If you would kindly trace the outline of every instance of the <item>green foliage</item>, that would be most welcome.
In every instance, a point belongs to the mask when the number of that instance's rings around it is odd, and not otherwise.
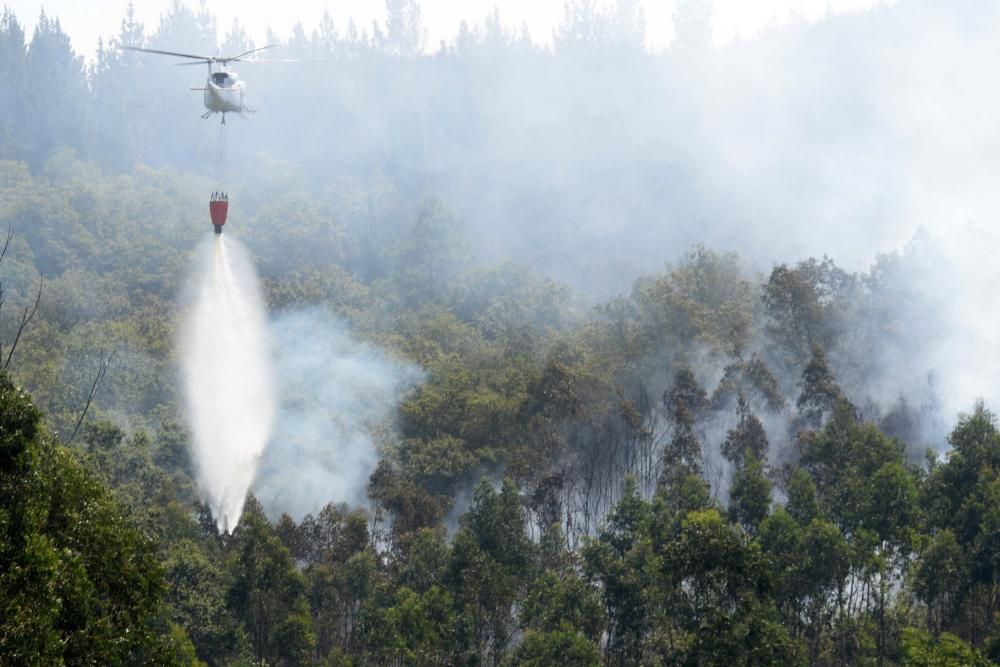
[[[207,667],[207,663],[203,662],[198,659],[194,645],[188,637],[186,632],[182,626],[171,622],[168,636],[165,640],[168,646],[166,655],[172,664],[181,665],[185,667]]]
[[[950,529],[945,528],[933,536],[923,548],[913,572],[913,591],[927,604],[928,623],[931,628],[939,631],[952,619],[956,617],[959,604],[965,594],[963,587],[968,579],[967,564],[962,550]]]
[[[783,264],[776,266],[763,287],[762,299],[768,318],[766,329],[769,336],[776,344],[776,360],[787,370],[804,368],[816,350],[829,349],[836,336],[847,298],[856,287],[857,278],[837,267],[831,259],[825,257],[821,260],[810,258],[793,267]]]
[[[903,656],[900,664],[906,667],[983,667],[993,664],[957,637],[946,632],[936,637],[914,628],[906,628],[903,632]]]
[[[816,518],[806,523],[797,522],[784,508],[779,508],[764,521],[759,530],[759,541],[771,564],[775,603],[787,628],[793,637],[807,639],[810,660],[816,662],[829,641],[830,623],[836,612],[836,599],[850,571],[851,561],[851,547],[838,528],[828,521]]]
[[[394,295],[405,303],[410,304],[437,303],[447,298],[451,283],[461,268],[465,255],[460,234],[461,224],[436,200],[429,200],[422,205],[403,242],[399,245],[393,258],[394,270],[392,276]]]
[[[642,336],[650,347],[663,347],[683,358],[694,355],[696,346],[706,345],[716,352],[737,353],[744,349],[750,337],[753,321],[754,290],[743,274],[738,257],[734,253],[719,254],[698,245],[677,268],[661,276],[637,281],[633,293],[642,326]]]
[[[231,586],[228,593],[232,609],[246,627],[257,660],[277,661],[282,655],[299,662],[306,657],[315,642],[309,609],[305,596],[305,580],[296,569],[287,549],[281,542],[260,510],[252,502],[247,505],[240,523],[233,535],[232,555],[229,562]]]
[[[603,594],[605,611],[608,621],[608,641],[607,652],[616,664],[633,664],[639,661],[644,652],[644,645],[652,624],[651,611],[647,603],[646,590],[652,587],[658,564],[648,532],[649,506],[638,497],[634,481],[628,478],[622,498],[606,519],[597,539],[587,544],[582,551],[586,573],[591,580],[599,583]]]
[[[996,509],[1000,496],[1000,440],[994,415],[981,404],[970,414],[961,416],[949,439],[953,448],[946,462],[932,467],[923,491],[923,504],[926,509],[928,527],[935,533],[923,550],[915,575],[915,590],[928,606],[930,630],[947,630],[978,646],[985,640],[994,624],[995,610],[986,591],[992,590],[1000,576],[997,547],[1000,543],[1000,512]]]
[[[597,591],[588,585],[573,571],[559,571],[550,569],[545,571],[530,584],[520,614],[521,623],[524,627],[543,632],[554,632],[565,627],[580,633],[592,641],[597,642],[600,638],[600,631],[604,623],[603,611]]]
[[[429,667],[444,664],[452,657],[458,621],[451,596],[435,585],[421,596],[405,586],[396,590],[392,605],[384,608],[368,607],[363,622],[366,626],[365,634],[371,638],[370,655],[378,661]]]
[[[546,632],[531,630],[527,631],[523,639],[516,650],[511,656],[509,664],[527,667],[546,667],[554,665],[569,667],[596,667],[601,664],[598,647],[579,632],[567,627],[562,629]]]
[[[768,448],[767,435],[761,422],[751,411],[749,405],[742,395],[739,398],[737,411],[739,416],[739,420],[736,428],[729,431],[721,449],[724,456],[739,469],[749,465],[751,460],[761,461],[766,459]]]
[[[816,497],[823,512],[848,533],[864,530],[875,531],[879,538],[893,542],[898,547],[906,548],[910,542],[910,533],[919,515],[914,472],[905,467],[903,445],[890,439],[873,426],[859,423],[855,418],[853,408],[847,403],[839,402],[830,421],[822,431],[806,438],[802,445],[802,467],[810,476],[816,487]]]
[[[4,374],[0,378],[0,562],[0,598],[4,609],[0,617],[0,653],[17,663],[40,664],[67,663],[111,664],[157,656],[166,648],[158,639],[153,624],[158,620],[163,589],[163,573],[150,542],[123,516],[122,508],[70,452],[55,442],[40,423],[40,415],[24,392]]]
[[[808,524],[811,520],[820,516],[820,510],[818,505],[816,485],[809,472],[800,467],[795,467],[789,477],[786,490],[788,499],[785,510],[800,524]]]
[[[224,663],[227,659],[242,652],[243,644],[247,641],[232,611],[227,605],[229,579],[216,554],[207,553],[203,546],[189,539],[180,539],[171,544],[164,562],[165,576],[168,585],[166,597],[175,624],[187,630],[187,635],[200,657],[212,664]]]
[[[823,424],[825,420],[834,410],[839,402],[847,403],[839,387],[836,383],[823,348],[818,346],[813,346],[812,355],[802,374],[801,393],[796,403],[799,413],[801,423],[805,428],[817,429]]]
[[[664,396],[664,402],[673,432],[665,457],[669,469],[680,465],[695,473],[700,473],[702,468],[702,448],[695,429],[696,423],[708,406],[707,394],[698,384],[690,369],[682,368],[677,372],[673,386]]]
[[[772,413],[780,412],[785,406],[786,402],[777,379],[764,361],[756,356],[747,361],[738,359],[725,367],[722,378],[712,394],[711,403],[717,409],[722,409],[734,401],[745,400],[755,409],[764,409]]]
[[[463,525],[454,538],[452,554],[445,581],[455,593],[456,603],[461,611],[460,642],[471,655],[483,656],[492,655],[496,661],[504,654],[515,630],[514,604],[524,595],[532,549],[526,530],[526,519],[513,483],[508,479],[503,482],[499,494],[485,478],[476,489],[472,506],[463,518]]]
[[[731,484],[728,514],[731,521],[740,525],[749,532],[755,532],[770,510],[772,484],[765,474],[765,468],[761,460],[752,456],[745,459],[743,466],[736,470]]]
[[[434,526],[443,518],[447,509],[447,498],[434,495],[418,485],[411,479],[401,474],[389,462],[382,460],[369,480],[369,494],[379,506],[389,524],[388,536],[397,541],[407,534],[419,529]]]

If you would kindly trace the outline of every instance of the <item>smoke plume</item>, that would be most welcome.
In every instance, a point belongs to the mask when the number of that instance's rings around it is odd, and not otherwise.
[[[328,502],[366,503],[366,483],[379,459],[374,434],[387,427],[402,394],[421,380],[424,372],[416,365],[394,358],[370,344],[356,340],[339,320],[321,307],[285,312],[275,318],[271,327],[279,401],[273,438],[263,457],[260,474],[253,491],[271,515],[287,512],[297,519],[321,509]]]

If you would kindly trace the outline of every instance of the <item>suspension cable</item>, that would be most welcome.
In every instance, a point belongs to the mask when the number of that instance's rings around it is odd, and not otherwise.
[[[219,135],[215,169],[216,183],[216,190],[220,192],[224,192],[228,186],[227,161],[227,141],[226,128],[225,124],[219,123]]]

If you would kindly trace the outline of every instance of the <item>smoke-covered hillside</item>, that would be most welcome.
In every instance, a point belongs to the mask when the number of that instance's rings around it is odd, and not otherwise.
[[[157,26],[138,26],[131,11],[90,63],[74,54],[57,18],[4,15],[0,25],[0,218],[14,233],[1,262],[0,364],[44,413],[44,422],[6,376],[0,384],[0,471],[0,559],[37,578],[1,571],[0,655],[12,662],[361,664],[985,664],[998,659],[996,554],[1000,435],[990,408],[999,400],[1000,332],[994,321],[1000,244],[993,228],[1000,106],[992,81],[1000,7],[975,0],[909,0],[769,29],[751,39],[714,46],[709,2],[679,2],[672,43],[651,51],[638,3],[571,0],[550,46],[537,44],[497,11],[440,45],[426,45],[416,3],[388,0],[386,21],[369,27],[323,23],[268,37],[273,64],[237,62],[255,115],[200,118],[204,67],[174,67],[171,58],[120,49],[126,45],[181,52],[235,54],[255,48],[239,25],[220,31],[209,9],[171,3]],[[219,304],[249,295],[240,279],[192,307],[182,297],[190,265],[210,227],[206,201],[224,188],[230,209],[224,233],[247,247],[268,313],[232,319]],[[125,596],[99,564],[112,547],[133,557],[123,568],[145,593]],[[237,428],[216,432],[218,393],[267,397],[226,412]],[[253,490],[236,530],[212,508],[242,508],[245,484]],[[43,613],[25,600],[68,600]],[[252,319],[252,347],[238,324]]]

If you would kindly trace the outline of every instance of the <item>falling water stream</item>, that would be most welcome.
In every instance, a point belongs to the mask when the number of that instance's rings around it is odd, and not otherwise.
[[[180,353],[186,410],[192,433],[192,449],[200,492],[210,508],[220,531],[231,532],[239,522],[248,491],[254,479],[262,453],[271,433],[275,408],[265,316],[256,273],[246,253],[239,244],[223,235],[214,236],[198,247],[195,254],[188,291],[190,303],[180,334]]]

